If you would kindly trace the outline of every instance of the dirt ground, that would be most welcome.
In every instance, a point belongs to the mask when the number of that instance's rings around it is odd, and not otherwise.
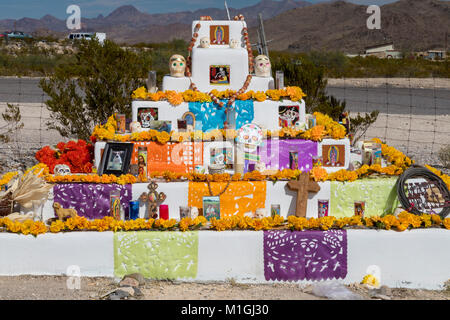
[[[174,281],[162,281],[146,280],[146,284],[139,287],[143,295],[130,299],[149,300],[316,300],[323,299],[312,294],[312,286],[300,286],[296,284],[273,284],[267,285],[241,284],[234,281],[215,283],[190,283]],[[64,276],[2,276],[0,280],[0,300],[101,300],[110,292],[118,288],[118,280],[110,278],[81,278],[80,289],[68,289],[67,284],[68,278]],[[390,300],[450,300],[450,289],[441,291],[419,290],[397,288],[390,289],[388,295]],[[359,284],[352,284],[346,287],[366,299],[372,299],[367,289]]]

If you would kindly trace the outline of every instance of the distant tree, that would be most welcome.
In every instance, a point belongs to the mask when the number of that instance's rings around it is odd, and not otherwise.
[[[47,123],[48,128],[57,130],[62,136],[88,140],[95,124],[105,122],[109,116],[115,113],[122,113],[131,116],[131,95],[133,90],[145,84],[144,80],[147,76],[150,65],[150,60],[128,50],[123,49],[112,41],[106,40],[102,46],[97,40],[82,41],[76,53],[76,59],[59,65],[51,77],[40,81],[40,86],[50,98],[45,104],[50,112],[50,119]]]

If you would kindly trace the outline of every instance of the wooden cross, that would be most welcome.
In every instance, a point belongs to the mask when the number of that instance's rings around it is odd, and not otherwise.
[[[312,192],[316,193],[320,191],[320,187],[318,183],[314,181],[310,181],[308,173],[304,172],[299,176],[298,180],[288,182],[288,188],[292,190],[297,190],[297,196],[296,211],[295,215],[298,217],[306,217],[307,208],[308,192]]]

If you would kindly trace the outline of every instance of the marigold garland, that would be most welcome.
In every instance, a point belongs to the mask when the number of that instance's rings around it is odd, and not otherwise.
[[[149,93],[144,86],[133,91],[132,95],[132,99],[141,100],[159,101],[166,100],[175,107],[183,102],[212,102],[211,96],[206,93],[204,93],[192,90],[188,90],[179,93],[175,91],[159,91],[156,93]],[[247,100],[251,99],[262,102],[268,99],[278,101],[283,98],[296,102],[300,100],[307,95],[298,87],[293,86],[282,89],[273,89],[265,91],[259,91],[255,92],[251,90],[238,95],[236,99],[243,100]],[[229,99],[236,95],[236,91],[228,89],[229,90],[219,91],[215,89],[210,92],[219,99]]]
[[[235,216],[218,219],[212,218],[210,222],[209,228],[216,231],[235,230],[251,230],[255,231],[277,229],[287,229],[300,231],[305,230],[324,230],[350,228],[354,227],[361,228],[403,231],[408,229],[427,228],[444,228],[450,231],[450,218],[441,219],[438,215],[423,214],[419,216],[403,211],[396,217],[392,215],[378,216],[362,218],[358,216],[346,217],[337,219],[333,216],[317,218],[309,218],[290,216],[286,219],[280,216],[266,217],[259,219],[246,216]],[[49,232],[54,233],[76,231],[95,231],[99,232],[110,231],[116,232],[123,231],[157,230],[162,231],[179,229],[181,231],[195,230],[206,225],[207,221],[202,215],[196,218],[183,218],[178,222],[174,219],[156,219],[117,220],[109,216],[91,221],[83,217],[68,218],[65,222],[59,220],[55,221],[48,227],[42,222],[29,220],[22,222],[14,222],[6,218],[0,218],[0,228],[4,228],[8,232],[35,236]]]

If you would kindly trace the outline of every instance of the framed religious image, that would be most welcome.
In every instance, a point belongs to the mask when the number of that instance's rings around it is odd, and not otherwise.
[[[145,107],[147,108],[138,108],[137,113],[137,120],[141,125],[142,128],[146,128],[146,129],[150,128],[150,121],[158,120],[158,108],[151,108]]]
[[[203,215],[209,222],[213,217],[220,220],[220,197],[218,196],[207,196],[203,197]]]
[[[230,66],[228,65],[211,65],[210,68],[210,84],[213,85],[229,85],[230,83]]]
[[[130,162],[133,149],[133,143],[110,143],[106,143],[106,144],[102,159],[98,171],[98,175],[109,174],[113,174],[117,176],[129,173]]]
[[[210,28],[210,44],[213,45],[228,45],[229,43],[229,26],[227,25],[211,25]]]
[[[117,121],[117,132],[121,134],[125,133],[126,131],[126,118],[125,114],[118,114],[116,115]]]
[[[322,155],[323,167],[340,167],[345,166],[345,145],[333,145],[329,144],[331,145],[322,145]]]
[[[194,131],[195,127],[195,121],[196,123],[195,116],[192,112],[185,112],[182,117],[183,118],[181,119],[186,121],[186,130],[189,131]]]
[[[299,168],[299,159],[298,152],[294,151],[290,151],[289,154],[289,169],[294,170],[298,170]]]
[[[279,125],[281,128],[288,127],[293,127],[299,120],[300,114],[298,105],[294,105],[292,106],[279,106]]]

